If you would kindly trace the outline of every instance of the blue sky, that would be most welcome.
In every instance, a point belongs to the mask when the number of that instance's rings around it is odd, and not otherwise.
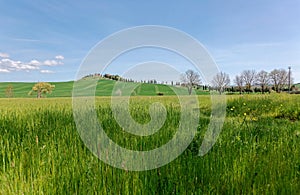
[[[230,74],[231,78],[242,71],[248,69],[263,70],[269,71],[275,68],[286,68],[291,65],[295,82],[300,82],[300,1],[261,0],[245,1],[232,0],[174,1],[111,1],[51,0],[47,1],[33,0],[14,0],[8,1],[0,0],[0,82],[5,81],[62,81],[73,80],[83,59],[96,44],[106,37],[120,30],[140,25],[160,25],[172,27],[188,33],[204,45],[215,60],[221,70]],[[155,60],[151,53],[146,51],[143,57],[137,60],[132,54],[107,69],[108,73],[120,74],[122,63],[125,67],[143,60]],[[177,62],[174,66],[180,71],[184,71],[186,67]],[[169,55],[159,51],[166,59]],[[137,52],[140,57],[144,53]],[[171,59],[170,63],[175,63]]]

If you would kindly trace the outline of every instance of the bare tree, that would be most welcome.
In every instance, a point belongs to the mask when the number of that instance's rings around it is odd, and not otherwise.
[[[236,75],[235,80],[234,78],[234,82],[237,86],[241,95],[243,88],[244,81],[243,83],[243,81],[242,76]]]
[[[224,72],[221,72],[219,73],[213,77],[212,83],[214,88],[218,89],[217,90],[220,94],[224,92],[226,87],[230,84],[230,80],[229,75]]]
[[[256,75],[256,71],[254,70],[246,70],[244,71],[243,71],[241,75],[244,82],[245,83],[246,91],[250,92],[251,91],[251,87],[255,84]]]
[[[279,93],[280,92],[282,91],[285,85],[287,85],[288,81],[288,74],[286,70],[282,69],[275,69],[271,71],[269,75],[270,77],[270,79],[274,87],[275,91]]]
[[[191,95],[193,87],[199,85],[201,82],[200,75],[196,72],[192,70],[187,70],[186,72],[181,75],[181,80],[188,89],[189,96],[190,95]]]
[[[270,79],[268,72],[267,72],[263,70],[261,71],[257,74],[257,79],[256,77],[257,82],[261,87],[262,93],[264,94],[266,87],[269,83]]]

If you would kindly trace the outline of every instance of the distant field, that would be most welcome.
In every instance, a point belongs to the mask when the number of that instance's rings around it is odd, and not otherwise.
[[[35,83],[15,82],[3,82],[1,83],[0,84],[0,96],[1,98],[5,97],[5,91],[8,85],[12,85],[13,87],[13,97],[22,98],[20,97],[26,98],[35,97],[35,95],[33,95],[29,96],[28,94],[31,90]],[[52,94],[47,94],[47,97],[70,97],[72,92],[73,82],[74,81],[69,81],[71,82],[49,82],[54,85],[55,85],[55,89]]]
[[[175,95],[174,91],[172,90],[175,86],[164,85],[160,84],[146,84],[142,83],[135,89],[135,93],[132,95],[145,96],[157,96],[158,92],[163,93],[163,95]],[[5,91],[8,85],[13,85],[13,93],[14,97],[18,97],[19,98],[23,97],[30,98],[30,97],[34,98],[35,96],[34,94],[29,97],[28,93],[31,89],[35,83],[11,82],[2,82],[0,85],[0,98],[5,98]],[[47,94],[46,97],[71,97],[73,88],[73,81],[66,82],[49,82],[56,86],[52,94]],[[99,80],[97,85],[96,96],[110,96],[115,83],[115,81],[111,80]],[[204,94],[208,94],[208,92],[200,90],[196,90],[197,95]],[[187,90],[186,88],[180,87],[176,87],[182,90]]]

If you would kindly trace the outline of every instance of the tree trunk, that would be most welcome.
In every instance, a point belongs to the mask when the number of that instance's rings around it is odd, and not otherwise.
[[[192,92],[192,86],[188,86],[188,92],[190,96]]]
[[[41,90],[38,90],[37,93],[37,98],[41,98]]]

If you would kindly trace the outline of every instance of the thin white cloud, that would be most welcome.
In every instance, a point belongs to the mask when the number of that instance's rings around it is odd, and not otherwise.
[[[6,69],[1,69],[0,67],[0,73],[3,72],[1,73],[6,73],[10,72],[10,71]]]
[[[56,55],[58,56],[55,56],[55,60],[45,60],[43,63],[43,65],[48,66],[50,66],[63,65],[62,59],[63,61],[64,57],[65,56],[60,55]]]
[[[30,42],[39,42],[41,41],[36,39],[22,38],[13,38],[11,39],[17,41]]]
[[[39,69],[39,67],[31,64],[30,63],[26,63],[19,61],[15,61],[10,59],[4,58],[6,59],[2,59],[0,65],[0,69],[4,69],[10,71],[8,72],[15,71],[20,71],[25,70],[23,71],[35,70]]]
[[[49,74],[50,73],[54,73],[54,71],[48,70],[40,70],[41,73],[45,73]]]
[[[45,60],[43,63],[43,65],[50,66],[55,66],[59,64],[56,60]]]
[[[41,65],[41,63],[37,60],[31,60],[29,63],[29,64],[37,66]]]
[[[299,44],[289,41],[285,42],[271,42],[251,43],[247,43],[235,45],[227,48],[219,48],[212,51],[212,55],[221,70],[229,73],[233,77],[238,74],[244,70],[250,69],[254,69],[258,71],[263,70],[270,71],[276,68],[282,68],[287,69],[290,65],[292,68],[292,74],[296,82],[300,82],[300,71],[299,67],[300,63],[299,54],[300,56],[299,48]]]
[[[0,57],[3,58],[8,58],[9,56],[9,54],[5,53],[1,53],[0,51]]]
[[[54,57],[56,58],[54,59],[60,60],[64,60],[64,56],[60,55],[58,55]]]
[[[39,70],[43,67],[46,66],[50,66],[63,65],[63,62],[61,61],[64,57],[60,55],[54,58],[57,59],[57,57],[61,60],[48,59],[48,60],[41,61],[34,59],[28,62],[23,62],[19,60],[14,60],[9,58],[9,55],[4,53],[0,53],[1,54],[0,65],[0,72],[2,73],[6,72],[22,71],[29,72],[35,70]],[[53,73],[53,71],[47,70],[42,70],[39,72],[44,73]]]

